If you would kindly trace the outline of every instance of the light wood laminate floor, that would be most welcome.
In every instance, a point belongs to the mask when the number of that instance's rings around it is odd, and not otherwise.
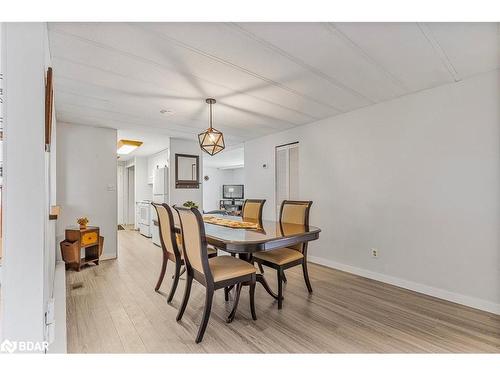
[[[494,315],[339,271],[311,264],[309,270],[314,292],[310,297],[304,284],[300,267],[288,270],[283,311],[278,311],[276,303],[258,284],[256,292],[257,321],[252,321],[249,308],[248,288],[244,287],[235,321],[224,323],[232,304],[225,302],[222,290],[216,292],[210,320],[202,344],[195,344],[194,339],[201,319],[205,289],[194,282],[190,300],[182,321],[178,324],[175,319],[185,285],[182,279],[171,305],[165,302],[171,284],[172,264],[170,264],[160,294],[153,291],[161,266],[161,249],[134,231],[122,230],[118,232],[119,255],[117,260],[104,261],[97,267],[84,268],[81,272],[67,271],[67,315],[68,353],[147,352],[182,352],[193,353],[216,352],[313,352],[317,353],[386,352],[394,353],[421,352],[500,352],[500,316]],[[276,277],[274,271],[265,267],[265,273],[272,288],[276,289]]]

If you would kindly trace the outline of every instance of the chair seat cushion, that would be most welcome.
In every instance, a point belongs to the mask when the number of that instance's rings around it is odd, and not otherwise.
[[[231,256],[217,256],[219,257],[209,258],[209,265],[215,282],[234,278],[246,275],[249,275],[256,272],[255,267],[251,264],[247,262]]]
[[[254,254],[254,258],[272,263],[280,266],[297,260],[303,258],[303,254],[296,250],[288,248],[280,248],[280,249],[258,252]]]

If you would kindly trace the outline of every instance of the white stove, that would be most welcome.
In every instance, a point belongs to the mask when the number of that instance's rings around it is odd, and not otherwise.
[[[147,200],[137,202],[138,216],[138,226],[140,234],[146,237],[151,238],[151,226],[150,228],[151,220],[151,210],[152,208],[151,201]]]

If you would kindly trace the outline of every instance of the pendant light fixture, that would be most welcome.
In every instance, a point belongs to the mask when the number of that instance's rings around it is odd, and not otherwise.
[[[216,103],[216,99],[211,98],[206,99],[206,103],[209,104],[209,128],[203,132],[198,135],[200,145],[201,149],[207,153],[212,156],[223,150],[225,147],[223,133],[216,129],[212,127],[213,116],[212,113],[212,105]]]

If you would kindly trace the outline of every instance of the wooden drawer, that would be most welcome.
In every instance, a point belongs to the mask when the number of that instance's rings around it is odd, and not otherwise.
[[[81,237],[81,246],[85,246],[94,245],[98,243],[98,237],[99,237],[97,232],[85,232],[87,233],[83,233]]]

